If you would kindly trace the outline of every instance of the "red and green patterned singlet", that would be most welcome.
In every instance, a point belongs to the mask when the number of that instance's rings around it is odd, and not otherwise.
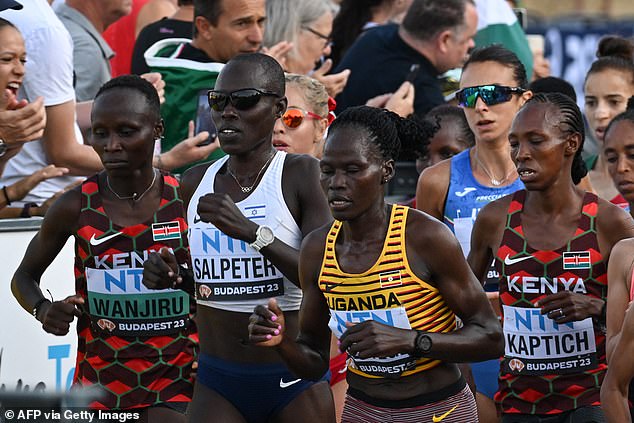
[[[78,346],[74,383],[81,386],[98,385],[103,389],[103,397],[91,405],[96,409],[125,409],[145,407],[160,403],[191,401],[193,384],[189,374],[198,346],[198,337],[195,323],[190,319],[193,303],[183,290],[149,290],[142,283],[143,264],[149,253],[166,246],[172,250],[180,264],[186,264],[188,256],[187,227],[177,179],[163,174],[163,188],[160,206],[149,221],[124,228],[111,221],[103,207],[96,174],[82,184],[82,201],[78,229],[75,235],[75,291],[85,299],[85,312],[77,322]]]
[[[553,250],[537,250],[531,247],[525,237],[521,220],[526,191],[522,190],[515,193],[509,207],[506,226],[501,244],[496,255],[495,266],[501,276],[499,283],[503,315],[503,327],[505,339],[505,354],[500,367],[499,389],[494,399],[502,405],[503,413],[540,414],[556,414],[581,407],[600,405],[600,388],[606,370],[605,335],[591,318],[559,325],[546,315],[542,315],[535,303],[546,296],[565,290],[605,300],[607,293],[607,275],[606,264],[599,250],[596,230],[597,196],[590,193],[585,194],[578,226],[571,239],[562,241],[560,248]]]

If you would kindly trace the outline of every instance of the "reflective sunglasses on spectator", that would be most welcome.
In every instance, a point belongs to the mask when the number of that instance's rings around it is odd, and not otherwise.
[[[485,104],[489,106],[510,101],[513,94],[522,94],[525,90],[518,87],[511,87],[495,85],[484,85],[482,86],[477,86],[464,88],[458,91],[455,95],[460,106],[470,108],[474,108],[479,96]]]
[[[318,31],[314,30],[314,29],[307,26],[302,26],[301,28],[312,33],[313,34],[322,39],[326,41],[325,42],[324,48],[331,46],[332,46],[332,42],[331,37],[323,34]]]
[[[263,96],[269,96],[280,97],[277,93],[251,88],[237,90],[229,93],[212,90],[208,91],[208,100],[210,107],[214,110],[219,112],[223,111],[229,102],[238,110],[247,110],[255,106]]]
[[[282,116],[281,119],[282,123],[288,128],[293,129],[298,128],[302,123],[305,118],[318,119],[324,119],[324,118],[314,113],[309,111],[305,111],[299,108],[293,108],[288,108]]]

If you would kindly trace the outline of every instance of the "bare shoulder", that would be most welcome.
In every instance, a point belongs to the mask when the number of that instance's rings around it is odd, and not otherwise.
[[[284,190],[290,189],[301,192],[306,191],[312,192],[313,188],[319,184],[319,160],[309,155],[303,154],[286,154],[284,165],[282,178]]]
[[[300,275],[312,274],[318,271],[324,258],[326,239],[332,225],[329,223],[316,229],[311,232],[303,239],[300,250],[300,260],[299,264],[300,270]]]
[[[294,154],[290,153],[286,155],[284,166],[284,171],[294,176],[297,172],[301,172],[307,170],[317,170],[319,167],[319,160],[312,156],[305,154]]]
[[[418,179],[416,193],[416,200],[417,208],[428,213],[437,219],[442,219],[445,200],[450,181],[451,160],[445,160],[431,167],[424,169]]]
[[[209,162],[196,165],[187,170],[182,176],[180,182],[181,192],[183,196],[187,203],[199,185],[201,181],[207,170],[214,162]]]
[[[513,197],[512,193],[489,203],[482,208],[478,214],[476,220],[488,225],[494,226],[505,223],[505,217],[507,214]]]
[[[332,226],[332,223],[327,223],[316,229],[312,231],[303,239],[301,247],[302,253],[306,253],[312,256],[315,252],[321,254],[323,251],[327,236]]]
[[[622,253],[626,253],[628,252],[633,255],[634,251],[634,238],[626,238],[621,240],[614,246],[613,250],[615,253],[618,251]]]
[[[43,232],[51,232],[62,233],[69,235],[75,232],[78,228],[78,224],[82,206],[81,203],[82,190],[81,185],[79,185],[61,195],[51,206],[47,211],[41,226]]]
[[[450,180],[451,164],[451,160],[443,160],[435,165],[424,169],[421,173],[418,180],[418,185],[422,186],[428,190],[425,194],[431,194],[440,191],[446,191]]]
[[[597,232],[610,244],[615,244],[622,239],[629,238],[634,236],[634,221],[629,213],[609,201],[599,198],[598,205],[596,222]]]
[[[634,258],[634,238],[624,238],[616,243],[612,249],[610,260],[610,264],[617,263],[632,263],[632,259]]]
[[[451,239],[455,238],[450,229],[443,223],[429,214],[420,210],[414,209],[409,209],[407,219],[406,228],[409,240],[408,243],[415,239],[415,244],[425,245],[431,241],[437,242],[439,240],[447,237]]]

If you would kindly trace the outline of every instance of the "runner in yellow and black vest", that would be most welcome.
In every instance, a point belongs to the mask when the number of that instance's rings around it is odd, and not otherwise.
[[[481,287],[464,259],[458,242],[445,225],[428,215],[409,208],[384,203],[384,185],[394,176],[394,160],[398,155],[401,144],[408,149],[428,138],[433,128],[384,110],[363,106],[346,109],[331,125],[321,162],[321,183],[335,221],[312,232],[303,242],[300,257],[300,277],[304,295],[300,311],[300,333],[296,338],[286,332],[286,315],[274,299],[256,308],[251,318],[250,340],[258,345],[274,347],[297,376],[316,378],[328,365],[330,330],[339,338],[341,351],[348,353],[347,381],[349,385],[342,416],[342,422],[372,422],[401,421],[462,423],[477,421],[475,399],[455,363],[493,358],[502,352],[501,329]],[[456,317],[460,317],[465,326],[456,330]]]

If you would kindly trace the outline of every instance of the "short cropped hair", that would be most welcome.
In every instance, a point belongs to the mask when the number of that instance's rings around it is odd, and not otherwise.
[[[474,4],[473,0],[414,0],[407,12],[402,22],[402,27],[410,34],[420,40],[427,41],[431,40],[438,34],[443,31],[456,28],[465,24],[465,14],[467,3]]]
[[[103,94],[114,89],[121,89],[125,91],[135,90],[143,96],[151,114],[157,121],[160,119],[160,102],[158,94],[153,85],[146,80],[136,75],[123,75],[112,79],[101,86],[95,97],[95,101]]]

